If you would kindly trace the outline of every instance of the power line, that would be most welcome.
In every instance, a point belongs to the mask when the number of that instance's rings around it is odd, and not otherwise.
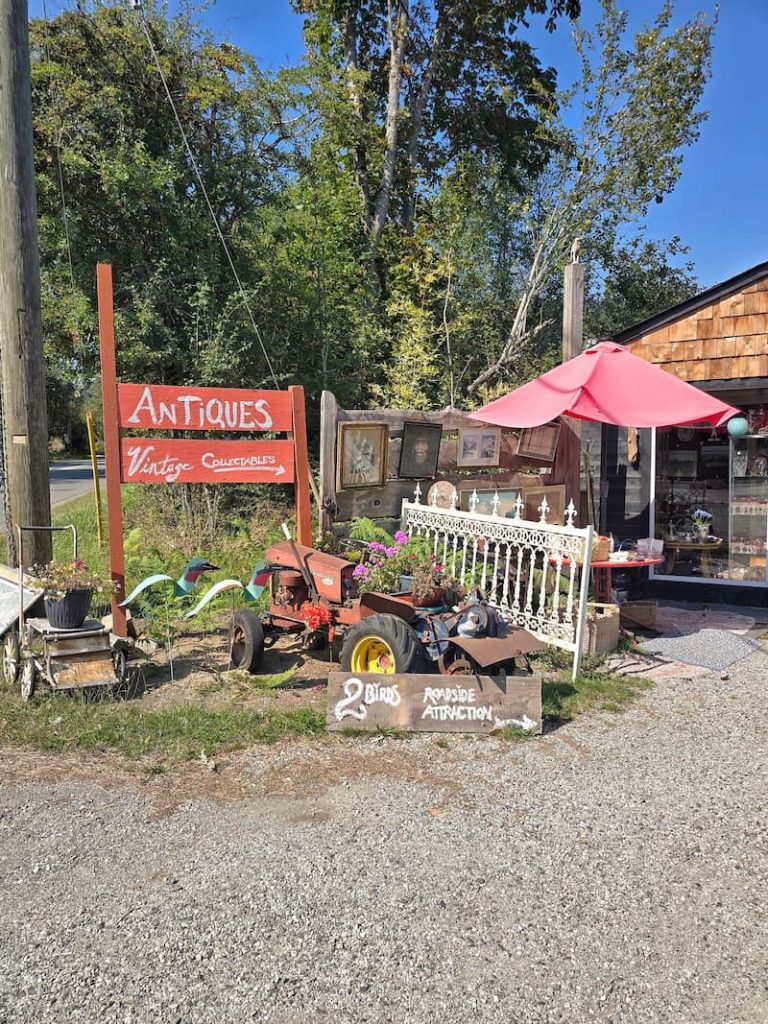
[[[69,232],[64,179],[61,155],[60,137],[61,109],[59,103],[53,103],[58,123],[56,127],[55,142],[59,187],[62,209],[62,216],[67,254],[72,287],[75,288],[75,282]],[[58,90],[54,86],[54,78],[51,63],[49,35],[49,22],[46,5],[46,0],[43,0],[42,6],[44,21],[45,56],[49,67],[49,88],[52,96],[59,95]]]
[[[256,322],[225,238],[211,203],[199,168],[181,121],[156,51],[140,0],[130,0],[131,8],[138,12],[140,21],[149,45],[154,62],[176,121],[188,159],[197,179],[209,213],[226,256],[256,337],[260,346],[276,389],[280,387],[267,350]]]

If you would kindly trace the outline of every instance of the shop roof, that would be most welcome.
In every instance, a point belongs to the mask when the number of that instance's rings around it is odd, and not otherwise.
[[[620,344],[626,344],[659,328],[683,318],[710,304],[714,304],[723,298],[758,281],[768,277],[768,262],[763,262],[680,303],[647,319],[613,335],[613,340]]]

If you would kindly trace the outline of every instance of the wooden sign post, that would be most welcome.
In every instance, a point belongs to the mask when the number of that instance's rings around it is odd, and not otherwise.
[[[126,636],[126,613],[118,604],[125,592],[121,484],[134,482],[172,485],[176,483],[294,483],[298,544],[312,546],[309,472],[303,387],[291,386],[286,391],[185,387],[117,382],[111,266],[99,263],[97,270],[108,530],[111,577],[118,584],[118,594],[112,598],[113,633]],[[124,436],[127,430],[190,432],[235,432],[287,434],[286,439],[242,440],[208,438]]]
[[[541,733],[542,715],[541,677],[533,675],[509,676],[502,682],[487,676],[410,674],[406,675],[362,674],[335,672],[329,675],[327,725],[328,730],[394,728],[401,731],[474,732],[486,733],[505,728],[520,728],[533,733]]]

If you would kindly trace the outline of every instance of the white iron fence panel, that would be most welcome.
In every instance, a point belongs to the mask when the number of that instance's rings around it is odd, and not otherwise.
[[[566,512],[566,526],[547,523],[548,506],[545,499],[539,509],[542,518],[537,522],[522,519],[523,502],[518,498],[514,518],[475,513],[476,495],[471,502],[471,511],[420,504],[421,491],[417,485],[414,502],[404,500],[402,507],[402,529],[409,534],[430,538],[436,558],[462,586],[476,585],[507,622],[526,629],[545,642],[574,653],[573,678],[578,674],[586,615],[592,527],[578,528],[572,524],[577,513],[571,501]],[[454,491],[453,506],[459,498]]]

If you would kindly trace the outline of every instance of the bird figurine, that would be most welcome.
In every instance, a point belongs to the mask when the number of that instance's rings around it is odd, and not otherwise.
[[[196,556],[190,559],[180,577],[173,584],[172,597],[182,597],[191,593],[203,573],[209,571],[217,571],[219,567],[209,562],[204,557]],[[159,583],[172,581],[172,577],[166,574],[155,574],[143,579],[125,600],[120,603],[120,607],[125,607],[135,600],[142,592]]]
[[[194,616],[211,601],[224,592],[240,589],[246,604],[256,603],[261,595],[275,567],[268,567],[262,558],[253,569],[247,584],[242,584],[239,580],[231,579],[220,581],[212,586],[202,597],[198,604],[191,610],[185,614],[185,618],[190,618]]]

